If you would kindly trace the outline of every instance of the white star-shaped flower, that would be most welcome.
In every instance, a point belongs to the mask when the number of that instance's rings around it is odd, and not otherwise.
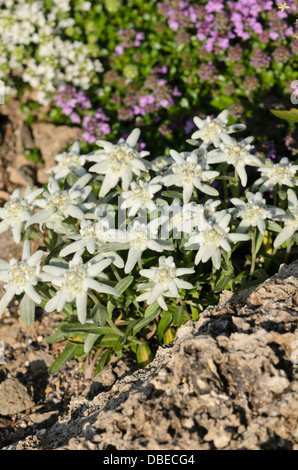
[[[55,159],[58,164],[46,172],[49,174],[54,173],[55,179],[59,181],[65,178],[70,174],[73,173],[79,176],[83,176],[86,172],[84,166],[86,162],[86,156],[80,154],[80,142],[75,142],[68,151],[57,155]]]
[[[242,219],[238,227],[237,231],[242,233],[247,231],[251,227],[258,227],[259,231],[264,235],[265,235],[266,224],[264,220],[271,219],[278,215],[284,214],[284,210],[271,206],[267,205],[266,201],[263,197],[262,192],[257,192],[256,194],[249,192],[246,193],[247,202],[242,200],[238,198],[232,198],[231,203],[237,208],[233,213],[234,217]]]
[[[93,161],[97,163],[90,168],[91,172],[104,175],[104,179],[99,193],[99,197],[103,197],[113,188],[117,185],[120,179],[122,180],[122,190],[127,191],[134,175],[140,176],[141,172],[147,172],[149,167],[149,163],[142,159],[150,153],[146,151],[139,152],[137,143],[140,135],[140,130],[136,127],[126,139],[120,139],[116,145],[102,140],[96,141],[97,145],[103,147],[103,150],[96,151],[93,155],[87,157],[88,161]]]
[[[81,257],[81,252],[78,252],[69,263],[67,268],[53,265],[45,265],[43,268],[44,273],[46,273],[45,279],[58,288],[57,293],[47,303],[45,307],[46,312],[61,311],[66,303],[75,301],[79,320],[84,325],[87,315],[87,298],[89,289],[94,290],[97,292],[112,295],[117,297],[120,295],[118,291],[106,284],[97,281],[95,278],[105,277],[103,270],[111,264],[111,259],[105,259],[95,263],[89,262],[84,264]]]
[[[114,230],[110,226],[110,221],[107,217],[98,221],[94,221],[83,219],[80,224],[79,234],[69,234],[66,236],[74,241],[65,247],[60,251],[60,256],[64,257],[81,250],[86,250],[91,254],[96,256],[96,259],[110,258],[115,266],[122,268],[124,267],[123,259],[113,250],[104,252],[97,255],[96,254],[101,247],[106,246],[108,247],[108,244],[111,240],[112,235],[114,234]]]
[[[157,301],[160,307],[164,310],[169,310],[163,297],[169,297],[180,298],[179,289],[189,289],[194,288],[192,284],[183,280],[179,279],[180,276],[195,273],[194,269],[186,268],[177,268],[174,261],[173,257],[171,256],[167,258],[164,256],[159,257],[159,266],[140,270],[141,275],[149,279],[148,283],[139,284],[138,290],[145,290],[144,293],[137,297],[136,301],[145,301],[149,305]]]
[[[251,136],[246,138],[241,141],[238,141],[228,135],[222,135],[222,141],[219,145],[219,149],[210,152],[210,156],[208,158],[208,162],[209,164],[224,162],[230,165],[233,165],[240,179],[242,185],[244,188],[247,184],[247,175],[245,167],[248,166],[261,166],[262,164],[261,160],[254,155],[249,152],[254,147],[250,145],[253,139]]]
[[[298,165],[292,164],[287,157],[283,157],[279,162],[274,164],[271,160],[267,159],[265,163],[266,164],[257,170],[261,172],[261,176],[256,182],[255,180],[254,186],[259,187],[260,191],[264,192],[277,185],[284,185],[289,187],[298,186],[298,180],[296,174],[298,169]]]
[[[213,119],[209,115],[206,119],[202,119],[197,116],[195,116],[193,120],[195,124],[199,130],[195,131],[192,135],[192,139],[201,139],[207,146],[211,143],[216,147],[218,147],[221,141],[223,135],[230,134],[239,131],[243,130],[247,127],[242,124],[237,124],[228,126],[228,110],[223,110],[217,117]]]
[[[69,190],[61,190],[58,183],[54,178],[50,177],[47,189],[43,193],[43,198],[36,201],[36,205],[42,209],[30,217],[26,224],[26,228],[33,224],[38,223],[41,227],[44,223],[49,228],[60,230],[62,221],[70,216],[80,220],[84,218],[84,213],[81,207],[83,203],[87,198],[92,190],[90,185],[86,186],[92,177],[90,174],[86,174],[79,178],[76,182]]]
[[[218,213],[217,217],[212,220],[205,220],[203,217],[201,223],[198,228],[199,232],[195,235],[191,237],[185,246],[188,249],[195,249],[192,247],[198,247],[198,251],[195,258],[195,265],[200,262],[204,263],[211,259],[214,267],[218,270],[220,267],[222,250],[229,252],[231,251],[231,243],[249,240],[249,236],[241,233],[230,233],[230,229],[229,224],[232,216],[223,210]]]
[[[292,189],[288,189],[287,193],[288,199],[288,212],[281,218],[284,222],[284,226],[283,228],[276,238],[274,242],[274,247],[276,248],[283,244],[287,240],[291,238],[298,230],[298,199],[296,193]]]
[[[128,214],[129,218],[135,216],[140,209],[149,211],[149,213],[154,211],[157,207],[154,200],[154,196],[162,187],[161,185],[156,183],[159,181],[159,177],[157,177],[148,182],[146,182],[141,180],[137,183],[133,181],[130,185],[130,189],[121,193],[121,198],[125,200],[121,203],[121,209],[129,209]]]
[[[12,230],[13,238],[16,243],[20,243],[21,239],[22,231],[26,222],[29,220],[33,213],[35,205],[33,202],[44,190],[44,188],[42,188],[32,191],[31,188],[26,188],[23,199],[20,195],[20,189],[14,190],[11,196],[9,201],[5,203],[4,207],[0,209],[0,218],[3,219],[0,223],[0,234],[10,229]]]
[[[144,219],[135,219],[131,221],[126,230],[115,230],[115,241],[122,243],[129,244],[130,246],[124,270],[126,273],[130,273],[146,249],[149,249],[155,252],[161,252],[166,249],[171,251],[175,246],[167,240],[161,239],[158,235],[159,227],[164,221],[164,217],[159,217],[147,223],[142,220]]]
[[[210,185],[210,182],[219,175],[219,172],[210,170],[205,160],[199,158],[196,152],[191,153],[187,152],[178,153],[177,151],[171,149],[170,153],[175,162],[171,167],[171,169],[163,176],[161,180],[166,186],[170,186],[174,185],[183,188],[183,202],[188,203],[192,196],[195,187],[206,194],[214,196],[218,195],[218,191]]]
[[[22,259],[19,261],[13,257],[9,263],[4,260],[0,259],[0,282],[4,282],[4,288],[5,292],[0,301],[0,316],[2,315],[5,309],[16,294],[17,295],[26,294],[35,304],[40,304],[42,299],[41,298],[34,288],[41,279],[40,272],[40,266],[42,258],[46,252],[40,250],[31,255],[31,243],[29,240],[25,240],[23,247]]]

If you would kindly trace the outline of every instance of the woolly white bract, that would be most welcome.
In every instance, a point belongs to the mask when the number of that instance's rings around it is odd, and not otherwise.
[[[42,258],[45,254],[44,251],[38,251],[31,255],[31,242],[27,239],[24,243],[22,259],[19,261],[13,257],[9,262],[9,263],[4,260],[0,259],[0,281],[5,283],[4,286],[5,292],[0,301],[0,316],[2,315],[5,309],[16,294],[17,295],[25,294],[35,303],[39,305],[42,299],[34,287],[41,281],[40,268]]]
[[[138,290],[146,290],[146,292],[137,297],[137,301],[146,301],[149,305],[156,301],[157,301],[160,306],[163,310],[167,310],[167,305],[163,297],[170,297],[179,298],[179,289],[190,289],[194,286],[190,283],[179,279],[180,276],[195,273],[194,269],[184,268],[177,268],[174,261],[174,258],[171,256],[167,258],[164,256],[159,257],[159,266],[140,270],[141,275],[149,279],[149,283],[141,284],[138,288]]]
[[[6,203],[3,208],[0,208],[0,218],[3,219],[0,223],[0,233],[7,231],[9,229],[11,229],[15,243],[20,243],[24,222],[26,222],[30,219],[33,214],[36,205],[33,201],[45,190],[42,188],[33,191],[29,188],[27,188],[23,197],[20,196],[20,189],[14,190],[10,198],[10,201]]]
[[[43,269],[48,276],[47,280],[55,286],[60,287],[55,296],[50,299],[45,306],[46,312],[52,312],[56,310],[60,312],[63,308],[66,302],[71,302],[75,301],[77,310],[78,317],[81,323],[85,323],[87,314],[87,298],[89,289],[102,293],[109,294],[115,296],[119,296],[118,291],[108,285],[95,280],[96,277],[103,277],[103,270],[111,263],[111,259],[102,260],[94,264],[90,263],[83,264],[80,252],[75,255],[66,268],[61,266],[49,265],[44,266]]]

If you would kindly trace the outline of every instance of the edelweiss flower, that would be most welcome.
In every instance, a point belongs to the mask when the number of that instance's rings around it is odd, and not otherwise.
[[[57,155],[54,159],[59,163],[46,172],[49,174],[54,173],[54,177],[58,181],[68,176],[69,174],[74,173],[79,176],[85,175],[86,171],[84,167],[86,160],[86,156],[80,155],[80,142],[75,142],[68,151]]]
[[[81,257],[81,252],[78,252],[69,263],[67,268],[60,267],[52,265],[45,265],[43,268],[44,272],[48,275],[47,280],[59,289],[54,297],[48,301],[45,307],[46,312],[61,311],[66,303],[75,301],[79,320],[83,324],[85,323],[87,314],[87,297],[89,289],[119,297],[118,291],[111,287],[95,280],[95,278],[106,276],[101,272],[111,263],[110,259],[102,260],[94,264],[91,262],[84,264]]]
[[[40,250],[31,255],[31,244],[29,240],[25,240],[23,247],[22,260],[20,261],[16,260],[15,258],[11,259],[9,263],[4,260],[0,259],[0,282],[5,282],[4,288],[5,292],[0,301],[0,316],[2,315],[5,309],[15,295],[19,295],[25,293],[31,300],[37,304],[41,304],[41,296],[35,291],[34,286],[41,280],[40,273],[40,266],[41,260],[45,252]]]
[[[13,236],[15,243],[20,243],[24,223],[29,219],[33,213],[34,207],[33,203],[34,199],[44,191],[43,187],[32,192],[31,188],[26,188],[23,199],[20,196],[20,189],[14,190],[11,196],[9,201],[5,204],[3,208],[0,208],[0,218],[3,219],[0,223],[0,233],[2,233],[9,229],[13,230],[12,231]]]
[[[86,199],[92,190],[91,186],[86,186],[92,177],[90,174],[86,174],[79,178],[76,182],[69,190],[61,190],[58,183],[54,178],[50,177],[47,190],[43,194],[43,199],[36,201],[36,205],[42,209],[27,220],[26,228],[33,224],[38,223],[41,227],[44,223],[49,228],[56,230],[61,230],[61,223],[69,216],[79,219],[79,220],[84,218],[84,213],[80,207],[80,206]]]
[[[253,137],[248,137],[243,140],[239,142],[227,135],[223,135],[222,140],[223,142],[219,144],[219,149],[211,152],[208,158],[208,163],[212,164],[214,163],[225,162],[228,164],[233,165],[240,179],[242,186],[246,187],[247,183],[247,174],[245,168],[246,165],[255,166],[261,166],[262,164],[260,160],[249,152],[253,147],[249,144],[253,141]]]
[[[60,256],[64,257],[70,254],[86,249],[92,255],[96,253],[101,247],[106,245],[111,241],[111,237],[114,231],[110,226],[110,222],[108,218],[104,218],[96,222],[84,219],[81,221],[79,234],[70,234],[66,236],[74,241],[61,250]],[[122,268],[124,267],[124,263],[121,257],[113,250],[113,251],[104,252],[96,256],[96,259],[110,258],[115,266]]]
[[[180,239],[182,235],[186,236],[190,234],[193,226],[192,221],[192,203],[185,204],[181,205],[180,199],[174,199],[171,205],[162,205],[160,209],[162,215],[165,219],[165,221],[162,225],[161,230],[161,237],[164,239],[168,239],[172,232],[173,239]]]
[[[138,261],[141,257],[143,252],[147,249],[157,252],[161,252],[165,249],[170,250],[174,248],[173,244],[160,238],[158,240],[158,232],[159,226],[165,221],[161,216],[149,222],[148,224],[137,219],[133,220],[128,226],[126,232],[118,230],[114,232],[117,236],[116,241],[122,243],[129,243],[130,245],[126,264],[124,269],[125,273],[130,273]]]
[[[179,153],[172,149],[170,153],[175,162],[171,167],[171,173],[167,172],[162,178],[161,180],[166,186],[170,186],[174,185],[183,188],[183,203],[189,203],[195,187],[201,191],[209,195],[218,195],[218,191],[209,184],[204,184],[209,182],[219,175],[219,172],[209,170],[205,160],[198,160],[198,155],[194,152],[190,153],[186,152]]]
[[[137,144],[140,134],[140,130],[136,127],[126,139],[120,139],[117,145],[101,140],[96,141],[97,145],[102,146],[104,150],[97,151],[92,155],[86,158],[90,161],[94,161],[97,163],[91,167],[89,171],[105,175],[99,194],[100,197],[104,197],[111,189],[115,187],[120,179],[122,180],[122,189],[126,192],[132,180],[133,174],[139,176],[144,171],[148,171],[148,162],[141,160],[150,153],[146,151],[139,152],[137,149]]]
[[[208,220],[202,219],[201,225],[199,228],[199,233],[191,237],[185,247],[190,248],[194,245],[198,245],[199,250],[198,251],[195,260],[195,264],[198,264],[200,261],[204,263],[208,261],[211,257],[213,265],[216,269],[220,269],[221,257],[221,250],[229,252],[231,251],[230,243],[235,243],[241,241],[245,241],[249,240],[249,236],[245,234],[235,233],[230,233],[229,222],[230,224],[231,215],[224,210],[219,212],[215,220]]]
[[[156,177],[148,183],[141,180],[137,183],[133,181],[130,185],[130,190],[122,193],[121,196],[124,200],[121,204],[121,209],[125,209],[129,208],[128,215],[130,217],[135,216],[139,209],[145,209],[149,211],[149,213],[156,210],[156,204],[153,199],[156,192],[157,192],[163,187],[159,184],[155,184],[159,181],[159,177]]]
[[[196,116],[193,120],[195,124],[199,130],[195,131],[192,135],[192,139],[201,139],[207,146],[211,143],[216,147],[218,147],[220,143],[222,136],[246,129],[246,126],[242,124],[238,124],[229,126],[227,125],[228,121],[228,110],[223,110],[217,117],[213,119],[209,116],[204,120]]]
[[[261,172],[261,176],[256,182],[255,180],[254,186],[260,186],[260,191],[264,192],[277,185],[283,185],[291,187],[298,185],[298,181],[296,177],[298,166],[293,164],[289,162],[288,158],[284,157],[279,162],[275,164],[270,160],[266,160],[266,164],[257,170]]]
[[[193,204],[191,205],[192,217],[192,226],[194,227],[198,227],[201,222],[203,217],[207,221],[216,219],[216,218],[219,213],[220,212],[216,210],[221,203],[221,201],[219,200],[208,199],[204,204]]]
[[[160,174],[161,173],[166,169],[167,169],[172,162],[172,161],[171,157],[161,156],[160,156],[156,158],[151,162],[151,167],[153,171]]]
[[[272,219],[274,216],[279,215],[285,212],[282,210],[266,204],[266,200],[263,197],[261,191],[254,194],[248,191],[246,195],[247,199],[247,202],[237,198],[232,198],[231,200],[232,204],[236,206],[237,210],[236,208],[234,215],[236,217],[240,217],[242,220],[239,225],[237,231],[242,233],[247,231],[251,227],[258,227],[259,231],[265,236],[266,223],[265,222],[266,219]]]
[[[274,247],[278,247],[281,245],[287,240],[293,236],[298,230],[298,199],[295,193],[292,189],[288,189],[287,193],[288,197],[288,208],[289,212],[285,214],[282,218],[284,222],[284,227],[281,231],[276,238],[274,242]]]
[[[195,270],[187,268],[177,268],[175,264],[172,256],[168,257],[162,256],[159,259],[159,267],[152,267],[149,269],[143,269],[139,271],[141,275],[149,279],[149,283],[141,284],[138,288],[138,290],[145,290],[147,291],[137,297],[136,301],[146,301],[148,305],[149,305],[157,301],[160,306],[163,310],[169,310],[163,297],[171,297],[180,298],[179,289],[190,289],[194,286],[192,284],[178,278],[181,276],[187,274],[193,274]]]

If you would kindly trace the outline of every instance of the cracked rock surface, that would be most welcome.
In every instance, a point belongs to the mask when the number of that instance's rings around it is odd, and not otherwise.
[[[126,375],[115,382],[108,391],[104,391],[91,399],[87,395],[71,400],[68,410],[52,427],[6,447],[6,450],[34,449],[39,450],[66,449],[73,450],[194,450],[198,449],[265,450],[298,450],[298,351],[298,260],[288,266],[283,266],[277,274],[256,288],[234,295],[226,292],[218,306],[206,308],[196,323],[189,322],[180,329],[173,344],[159,349],[153,362],[145,368]]]

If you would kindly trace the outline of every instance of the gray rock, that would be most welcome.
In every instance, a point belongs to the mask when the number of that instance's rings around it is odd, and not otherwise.
[[[205,450],[218,449],[241,450],[298,450],[298,403],[297,399],[298,383],[298,366],[295,359],[294,342],[298,340],[298,261],[288,266],[283,266],[277,274],[258,287],[235,295],[223,295],[218,307],[209,307],[202,313],[198,322],[190,322],[181,327],[173,344],[159,349],[153,362],[145,368],[120,377],[108,391],[103,391],[91,399],[87,396],[72,400],[67,414],[62,416],[46,433],[29,437],[6,448],[20,450],[25,449],[112,450]]]
[[[32,391],[27,389],[20,381],[14,378],[9,378],[0,384],[0,414],[5,416],[12,415],[19,413],[25,410],[29,409],[35,405],[32,395]]]

